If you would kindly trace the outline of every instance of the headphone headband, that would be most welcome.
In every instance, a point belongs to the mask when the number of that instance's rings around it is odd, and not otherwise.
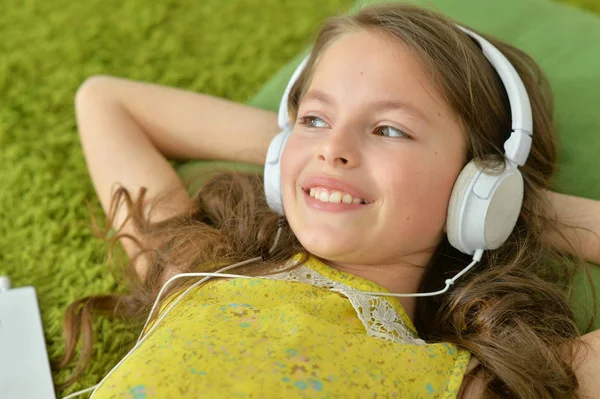
[[[286,87],[283,95],[281,100],[278,115],[278,120],[279,128],[283,131],[288,130],[292,130],[290,124],[288,112],[288,99],[291,89],[305,68],[307,64],[310,57],[310,54],[304,58],[294,72],[289,81]]]
[[[459,25],[455,25],[460,29],[476,40],[480,44],[483,54],[495,69],[505,88],[509,101],[512,121],[511,126],[512,131],[511,135],[504,145],[506,158],[514,163],[523,166],[530,152],[531,144],[531,137],[533,133],[533,121],[530,101],[524,84],[515,68],[505,56],[494,46],[488,41],[479,35]]]

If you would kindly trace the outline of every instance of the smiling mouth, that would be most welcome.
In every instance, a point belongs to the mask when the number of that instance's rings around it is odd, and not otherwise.
[[[366,205],[370,203],[365,200],[351,195],[338,190],[329,190],[315,187],[309,189],[301,188],[307,195],[315,200],[325,203],[343,204]]]

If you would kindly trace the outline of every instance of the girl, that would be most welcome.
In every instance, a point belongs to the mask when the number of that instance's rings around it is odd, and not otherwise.
[[[502,82],[476,42],[444,16],[399,2],[366,7],[356,15],[331,18],[322,27],[307,66],[289,93],[288,117],[293,130],[280,160],[284,218],[268,207],[260,174],[224,171],[205,182],[192,198],[167,159],[218,159],[263,165],[270,142],[278,130],[276,114],[204,95],[109,77],[93,77],[82,85],[76,97],[77,117],[84,153],[98,195],[107,215],[107,226],[118,229],[111,242],[120,240],[131,259],[124,269],[129,279],[131,294],[87,297],[70,305],[64,322],[67,342],[62,368],[72,359],[82,321],[88,331],[77,371],[68,385],[84,370],[91,357],[90,311],[103,311],[141,324],[150,313],[152,322],[143,328],[144,341],[97,386],[93,398],[206,397],[571,397],[597,392],[599,332],[579,337],[567,299],[567,289],[581,257],[598,262],[599,204],[546,192],[557,165],[551,91],[542,71],[526,54],[503,42],[487,37],[514,65],[526,87],[532,107],[534,130],[531,152],[521,171],[525,182],[524,198],[516,226],[502,247],[480,253],[480,262],[443,294],[424,298],[381,296],[372,293],[434,292],[472,260],[470,256],[455,249],[445,236],[448,206],[458,174],[469,160],[491,168],[505,159],[502,147],[510,132],[511,114]],[[159,291],[177,273],[214,271],[249,258],[234,273],[261,279],[215,279],[191,289],[199,277],[178,278]],[[578,226],[588,229],[587,236],[557,225],[557,215],[566,220],[596,214]],[[161,312],[150,312],[157,297]]]

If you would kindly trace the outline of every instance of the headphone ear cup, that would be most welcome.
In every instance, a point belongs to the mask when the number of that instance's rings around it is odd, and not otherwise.
[[[286,129],[278,134],[272,139],[268,149],[265,164],[263,179],[265,196],[268,205],[270,209],[282,216],[286,215],[285,214],[283,203],[281,176],[281,156],[291,132]]]
[[[446,224],[446,229],[448,240],[453,247],[464,253],[465,249],[461,247],[459,237],[459,225],[462,219],[460,214],[464,203],[466,194],[469,192],[471,184],[479,170],[474,161],[470,161],[461,171],[454,185],[451,195],[448,208]]]
[[[498,181],[490,198],[487,202],[487,206],[485,214],[481,215],[485,223],[483,230],[483,240],[488,249],[495,249],[501,246],[507,239],[513,231],[521,211],[524,192],[524,185],[523,178],[520,171],[515,167],[509,165],[501,176],[494,176]]]
[[[501,246],[509,236],[516,224],[522,205],[524,187],[522,175],[518,169],[507,162],[503,171],[498,174],[490,174],[476,166],[474,161],[470,161],[461,172],[453,190],[448,209],[447,228],[448,239],[452,246],[466,254],[473,254],[477,249],[486,250],[495,249]]]

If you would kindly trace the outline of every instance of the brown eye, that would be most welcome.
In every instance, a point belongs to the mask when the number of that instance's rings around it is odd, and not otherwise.
[[[323,126],[318,126],[315,124],[319,122],[318,121],[325,123],[322,119],[314,116],[305,116],[300,119],[300,124],[311,128],[318,128]]]
[[[401,137],[410,138],[410,136],[400,130],[390,126],[381,126],[376,128],[375,132],[382,132],[381,134],[382,136],[394,138],[395,137]]]

